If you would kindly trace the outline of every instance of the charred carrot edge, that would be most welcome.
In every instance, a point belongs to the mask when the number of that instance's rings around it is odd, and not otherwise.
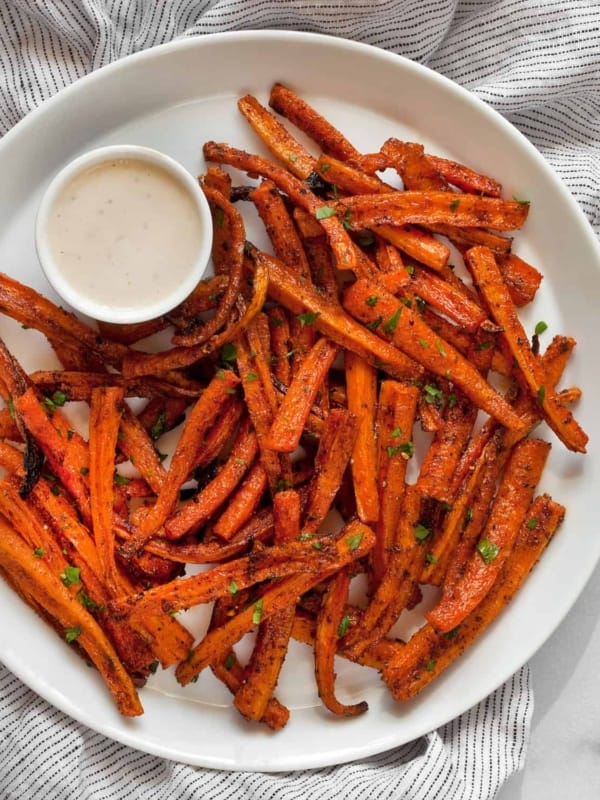
[[[510,428],[522,429],[522,422],[510,406],[481,376],[478,371],[449,344],[436,335],[419,315],[376,285],[362,279],[357,281],[345,292],[343,306],[361,322],[373,325],[378,319],[377,334],[391,338],[397,347],[435,374],[451,380],[478,406]],[[378,298],[376,305],[369,305],[368,299],[374,296]]]
[[[337,346],[324,337],[316,342],[304,359],[285,396],[282,401],[266,438],[265,446],[278,452],[293,452],[299,444],[307,417],[314,402],[322,382],[338,352]]]
[[[368,174],[353,166],[334,157],[322,154],[316,162],[315,170],[324,181],[334,186],[339,190],[349,195],[388,192],[393,189],[378,178]]]
[[[32,551],[20,538],[12,528],[0,519],[0,552],[3,569],[28,597],[30,597],[52,617],[69,641],[76,640],[97,668],[114,698],[120,713],[126,716],[135,716],[144,713],[132,681],[123,666],[117,654],[104,633],[94,619],[60,581],[58,577],[53,576],[42,559],[37,558]]]
[[[164,523],[165,536],[171,540],[179,539],[187,533],[193,532],[214,513],[232,493],[249,469],[258,451],[257,436],[251,428],[250,420],[246,417],[241,424],[231,454],[215,478],[195,496],[181,505]]]
[[[180,438],[174,451],[166,479],[155,504],[144,518],[142,524],[134,535],[120,548],[127,557],[133,556],[156,532],[164,523],[177,502],[180,488],[195,465],[195,460],[205,435],[219,415],[224,404],[239,384],[239,379],[231,370],[221,371],[210,383],[192,408],[187,418]]]
[[[412,437],[419,391],[415,386],[401,384],[393,381],[386,380],[381,383],[377,411],[378,449],[377,483],[379,496],[380,512],[375,528],[376,532],[376,542],[371,554],[371,568],[375,584],[382,580],[392,548],[394,538],[400,519],[400,508],[405,489],[405,479],[408,462],[414,451]]]
[[[556,400],[555,393],[544,384],[545,378],[543,370],[531,350],[527,336],[517,315],[516,309],[506,288],[492,252],[486,248],[470,248],[465,257],[466,261],[494,319],[503,329],[503,337],[512,355],[516,361],[533,397],[538,403],[546,421],[559,438],[568,448],[577,452],[584,452],[588,438],[570,412]]]
[[[351,352],[345,352],[344,359],[348,410],[356,416],[358,423],[358,431],[352,454],[351,465],[358,517],[364,522],[376,522],[379,516],[379,501],[376,478],[377,470],[377,451],[375,427],[377,404],[377,373],[374,367]]]
[[[317,617],[314,645],[315,667],[315,675],[320,699],[331,712],[339,716],[357,716],[368,711],[368,704],[365,700],[354,704],[343,704],[337,698],[335,692],[335,681],[334,660],[337,649],[337,642],[348,596],[350,581],[348,570],[342,569],[330,579],[322,601],[322,605]]]
[[[345,471],[349,463],[358,430],[357,421],[353,413],[345,409],[332,409],[326,419],[315,459],[313,477],[309,489],[309,498],[304,521],[302,527],[302,534],[306,536],[316,533],[329,511],[342,482]]]
[[[311,575],[297,575],[286,579],[266,591],[254,605],[242,611],[217,630],[209,632],[200,643],[195,646],[186,660],[180,663],[176,671],[176,677],[182,685],[186,685],[203,669],[223,652],[227,650],[255,625],[295,603],[301,595],[336,572],[342,567],[366,554],[372,546],[374,539],[374,533],[362,523],[351,522],[345,527],[336,541],[338,555],[334,566]]]
[[[497,254],[497,263],[511,297],[517,307],[524,306],[531,302],[534,298],[543,278],[542,274],[534,267],[512,253]]]
[[[462,575],[458,580],[452,599],[447,595],[425,616],[439,632],[445,633],[455,627],[471,612],[489,591],[509,555],[516,536],[522,524],[550,449],[550,444],[537,439],[526,439],[517,444],[512,452],[481,538]]]
[[[475,640],[504,609],[518,590],[558,528],[564,516],[564,508],[545,495],[535,499],[527,515],[528,521],[523,524],[517,536],[513,549],[492,589],[478,607],[456,628],[444,634],[438,633],[432,625],[427,623],[414,635],[407,644],[392,657],[382,670],[383,679],[396,700],[402,701],[414,696],[429,684],[463,653],[466,648]],[[536,522],[532,525],[528,524],[529,519]]]
[[[255,264],[266,263],[269,273],[269,294],[274,300],[287,308],[293,313],[310,313],[314,318],[313,324],[316,330],[344,348],[352,351],[374,365],[379,366],[395,378],[412,380],[417,379],[422,373],[422,369],[415,361],[360,325],[348,314],[340,308],[334,307],[311,286],[303,283],[277,259],[255,249],[250,252]]]
[[[316,160],[268,110],[252,95],[246,95],[238,100],[238,107],[253,129],[279,161],[283,163],[290,172],[300,179],[305,179],[315,171]]]
[[[316,142],[323,151],[351,164],[360,165],[361,155],[341,133],[327,120],[291,89],[277,82],[272,88],[270,93],[269,104],[275,111],[286,118]]]

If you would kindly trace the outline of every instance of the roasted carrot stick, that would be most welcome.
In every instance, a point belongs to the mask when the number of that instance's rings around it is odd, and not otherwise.
[[[377,373],[374,367],[351,352],[346,352],[344,358],[348,409],[356,416],[358,423],[358,431],[352,454],[351,465],[358,517],[364,522],[376,522],[379,516],[379,501],[376,478],[377,466],[377,453],[375,429],[375,420],[377,408]]]
[[[426,616],[438,631],[444,633],[456,627],[481,601],[490,589],[509,555],[516,536],[522,524],[547,457],[551,445],[538,439],[526,439],[516,445],[509,459],[502,482],[499,488],[485,528],[474,553],[470,558],[462,575],[458,580],[453,593],[444,595],[440,601]]]
[[[512,355],[516,361],[533,398],[537,400],[545,420],[559,438],[568,448],[577,452],[584,452],[588,437],[568,410],[557,401],[555,394],[550,387],[545,386],[545,378],[543,370],[531,350],[527,336],[517,315],[516,310],[504,283],[492,252],[484,248],[477,247],[469,250],[466,255],[466,261],[494,319],[503,329],[503,336]]]

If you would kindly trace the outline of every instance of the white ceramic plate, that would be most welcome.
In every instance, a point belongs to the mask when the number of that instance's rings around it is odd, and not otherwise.
[[[315,693],[309,649],[293,645],[277,694],[293,711],[287,728],[275,735],[243,721],[231,706],[230,697],[207,670],[195,685],[182,690],[168,673],[157,677],[141,692],[146,715],[133,721],[120,718],[96,673],[90,670],[1,583],[0,658],[34,690],[75,719],[134,748],[192,764],[231,770],[287,770],[335,764],[384,751],[425,733],[460,714],[500,685],[538,649],[569,610],[600,557],[597,492],[600,464],[594,452],[600,437],[600,401],[596,359],[598,335],[597,299],[600,295],[599,251],[594,236],[573,199],[532,146],[504,120],[464,90],[423,67],[380,50],[332,38],[281,32],[245,32],[181,41],[144,52],[103,69],[69,87],[26,118],[0,142],[0,268],[52,296],[36,262],[33,237],[35,211],[44,186],[65,161],[91,147],[114,143],[142,144],[164,150],[194,172],[202,171],[201,144],[209,138],[259,150],[259,144],[236,110],[236,98],[249,91],[265,101],[274,80],[290,84],[338,125],[360,150],[373,151],[390,135],[425,143],[429,151],[457,158],[502,180],[507,194],[531,200],[530,218],[515,243],[516,252],[540,267],[546,276],[539,296],[523,316],[529,331],[542,318],[549,324],[545,342],[557,331],[575,336],[580,343],[566,380],[586,388],[576,413],[592,438],[588,457],[571,455],[549,434],[554,448],[541,486],[568,507],[567,520],[513,605],[457,663],[415,700],[402,706],[392,702],[374,670],[339,663],[339,692],[344,700],[368,699],[370,712],[355,720],[337,720],[321,708]],[[0,317],[0,334],[29,369],[53,365],[53,356],[36,331],[24,331],[11,321]],[[198,614],[190,622],[199,633],[204,622]]]

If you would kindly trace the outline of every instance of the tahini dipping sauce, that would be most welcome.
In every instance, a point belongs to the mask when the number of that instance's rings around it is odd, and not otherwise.
[[[153,305],[172,292],[188,274],[199,253],[202,233],[197,206],[190,192],[162,166],[133,158],[117,158],[108,160],[81,172],[65,185],[55,200],[49,216],[47,230],[48,244],[58,270],[77,292],[99,303],[114,307],[135,308]]]

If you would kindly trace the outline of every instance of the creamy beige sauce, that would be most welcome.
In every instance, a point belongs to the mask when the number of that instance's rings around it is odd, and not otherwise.
[[[108,161],[83,172],[66,185],[58,197],[51,212],[48,228],[48,243],[59,271],[77,292],[97,302],[113,307],[131,308],[151,305],[160,301],[180,284],[198,256],[201,234],[199,216],[193,197],[171,174],[161,167],[134,158]]]

